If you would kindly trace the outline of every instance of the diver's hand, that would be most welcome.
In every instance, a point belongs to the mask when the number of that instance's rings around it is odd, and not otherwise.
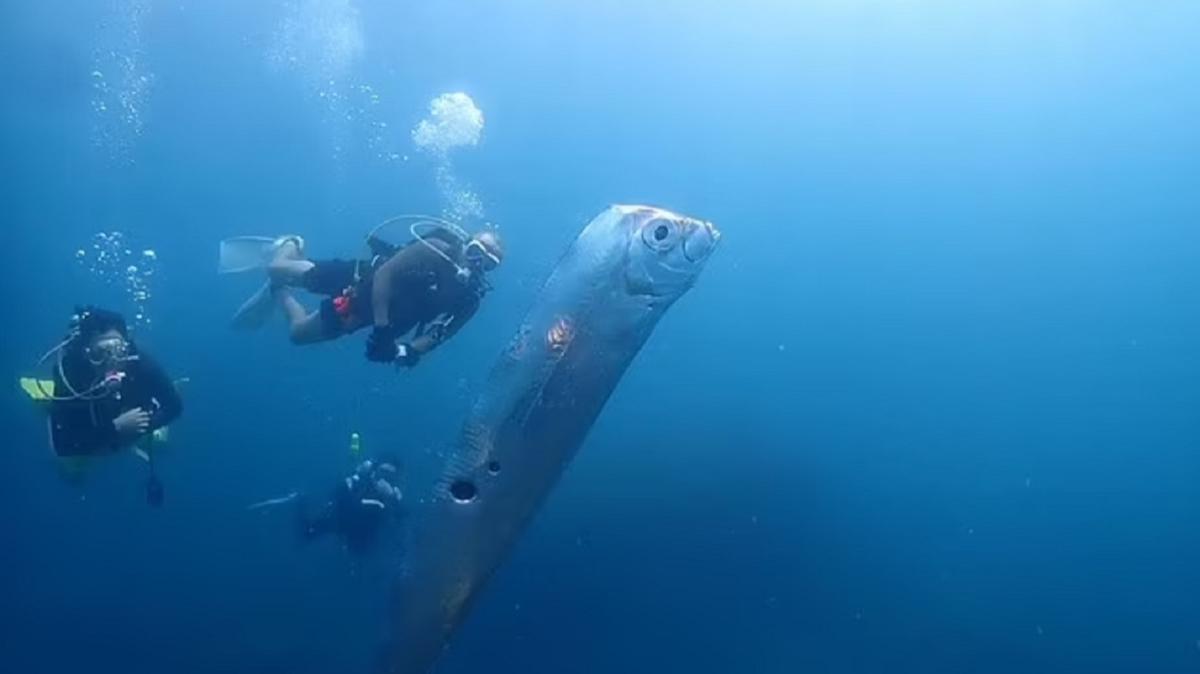
[[[381,498],[384,497],[392,499],[396,502],[402,502],[403,496],[399,488],[392,485],[384,479],[381,478],[375,481],[375,491]]]
[[[412,367],[416,365],[419,358],[419,355],[411,345],[404,343],[396,342],[397,351],[394,360],[398,367]]]
[[[138,436],[146,433],[149,429],[151,416],[148,412],[139,407],[125,411],[113,420],[113,424],[117,432],[124,436]]]
[[[390,363],[396,361],[399,354],[399,347],[391,331],[387,327],[376,326],[368,338],[366,348],[366,357],[369,361],[381,363]]]

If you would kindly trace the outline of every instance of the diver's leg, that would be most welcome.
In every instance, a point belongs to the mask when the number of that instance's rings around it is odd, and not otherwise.
[[[306,273],[314,267],[314,263],[304,258],[302,243],[298,237],[290,237],[279,244],[272,259],[267,268],[267,280],[254,294],[239,307],[232,320],[232,326],[239,330],[252,330],[260,328],[271,318],[275,304],[274,295],[278,288],[290,286],[301,286]]]
[[[272,295],[274,288],[273,282],[268,280],[252,295],[241,305],[235,313],[231,322],[232,327],[237,330],[254,330],[263,326],[270,319],[274,305]]]
[[[289,324],[290,338],[293,344],[300,345],[307,345],[331,340],[341,336],[343,332],[331,326],[321,310],[309,312],[291,293],[284,289],[277,289],[275,293],[288,319]]]
[[[268,499],[249,505],[246,510],[253,511],[267,509],[293,502],[300,498],[299,492],[293,492],[284,496],[275,498]]]
[[[270,281],[277,286],[300,286],[304,275],[316,265],[305,257],[297,239],[289,239],[280,245],[267,270]]]

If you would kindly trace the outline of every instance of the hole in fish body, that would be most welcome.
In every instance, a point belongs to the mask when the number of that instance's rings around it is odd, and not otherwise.
[[[478,497],[478,490],[476,486],[472,481],[460,479],[455,481],[450,485],[449,490],[450,494],[455,502],[464,504],[473,502]]]

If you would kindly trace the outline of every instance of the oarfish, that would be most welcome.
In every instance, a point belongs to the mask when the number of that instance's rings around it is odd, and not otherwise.
[[[559,261],[513,339],[498,359],[473,405],[424,511],[417,514],[393,599],[393,623],[382,669],[392,674],[424,674],[438,658],[479,591],[513,545],[580,446],[621,377],[667,309],[691,287],[719,241],[720,233],[712,224],[645,206],[612,206],[590,222]]]

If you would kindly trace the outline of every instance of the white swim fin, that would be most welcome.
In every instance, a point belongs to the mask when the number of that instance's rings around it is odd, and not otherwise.
[[[299,249],[303,250],[303,240],[300,236],[289,235],[280,237],[243,236],[226,239],[220,242],[218,272],[222,274],[261,270],[269,265],[281,246],[289,242],[295,242]]]
[[[246,510],[252,511],[287,504],[297,500],[299,496],[299,492],[293,492],[281,497],[269,499],[249,505]]]
[[[275,301],[273,283],[268,280],[238,309],[233,318],[231,323],[234,330],[255,330],[264,326],[274,313]]]

